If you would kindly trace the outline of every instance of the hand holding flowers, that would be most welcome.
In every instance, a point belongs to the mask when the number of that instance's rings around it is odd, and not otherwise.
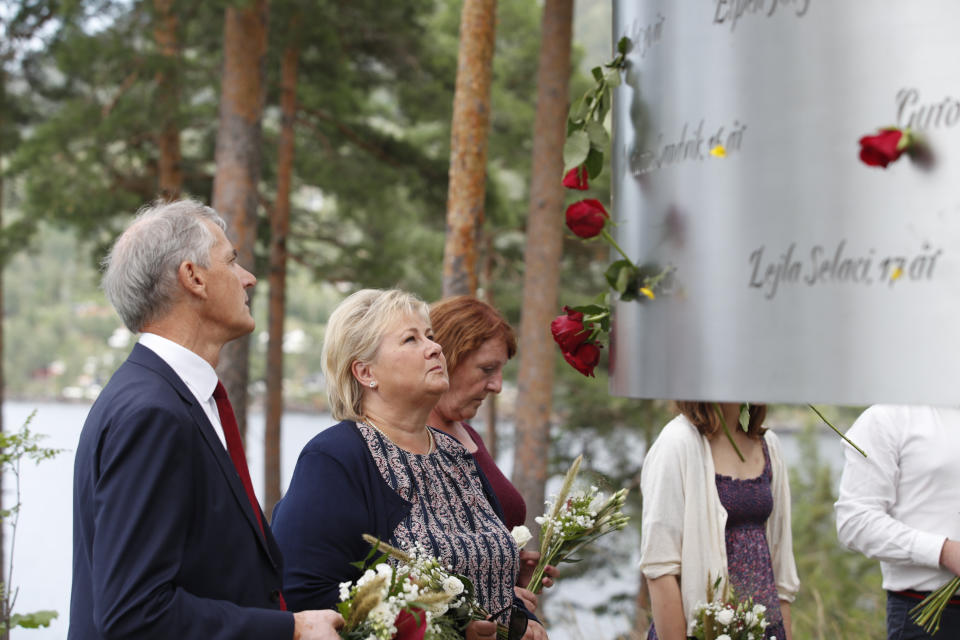
[[[539,594],[546,568],[570,560],[575,553],[601,536],[625,527],[630,518],[622,513],[627,491],[622,489],[605,498],[594,485],[585,491],[571,490],[582,460],[580,455],[570,467],[560,491],[548,505],[546,513],[535,520],[541,525],[540,542],[540,558],[526,589]]]
[[[408,551],[398,549],[364,534],[364,539],[374,548],[360,566],[373,565],[357,581],[341,583],[339,610],[346,622],[339,635],[346,640],[462,640],[465,627],[473,620],[485,620],[491,616],[475,601],[472,583],[464,577],[446,570],[438,560],[419,548]],[[506,637],[507,628],[497,625],[498,637]],[[393,559],[394,565],[387,562],[388,557]]]

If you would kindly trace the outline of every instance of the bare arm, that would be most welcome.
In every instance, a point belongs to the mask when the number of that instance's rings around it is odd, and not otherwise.
[[[686,619],[684,615],[679,582],[676,575],[665,575],[655,579],[647,579],[655,627],[659,640],[684,640],[686,636]]]
[[[960,542],[948,538],[943,544],[940,555],[940,564],[944,567],[960,577]]]
[[[792,640],[792,634],[791,603],[784,600],[780,600],[780,607],[782,615],[784,628],[786,635],[786,640]]]

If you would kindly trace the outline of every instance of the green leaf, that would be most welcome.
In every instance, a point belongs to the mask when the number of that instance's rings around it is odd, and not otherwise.
[[[623,294],[629,285],[630,281],[630,269],[625,267],[626,268],[621,268],[617,276],[616,283],[614,287],[619,293]]]
[[[44,627],[49,627],[53,619],[58,618],[58,612],[53,610],[43,610],[27,614],[13,614],[10,619],[10,623],[12,627],[19,627],[33,629]]]
[[[586,116],[589,110],[589,105],[585,94],[571,105],[569,119],[574,122],[582,122]]]
[[[587,171],[588,176],[591,180],[596,178],[602,171],[603,167],[603,153],[596,148],[591,146],[584,164]]]
[[[610,144],[610,138],[604,125],[600,122],[592,120],[586,123],[586,130],[592,147],[597,149],[602,152],[609,148]]]
[[[618,41],[617,46],[617,50],[619,54],[626,54],[629,48],[630,44],[630,40],[626,35]]]
[[[590,150],[590,142],[588,134],[583,129],[572,133],[566,140],[563,151],[564,165],[564,173],[583,164]]]
[[[604,75],[601,67],[597,66],[592,68],[591,72],[595,80],[595,81],[599,83],[603,81]]]
[[[623,290],[618,289],[617,285],[621,276],[620,275],[623,270],[628,270],[633,267],[632,263],[625,259],[620,259],[610,264],[606,270],[604,275],[610,287],[616,289],[619,293],[623,293]]]
[[[598,95],[599,105],[595,113],[595,118],[602,123],[610,109],[611,103],[611,94],[609,88]]]
[[[599,320],[599,324],[601,329],[604,333],[609,333],[611,320],[610,319],[610,315],[606,315]]]
[[[589,304],[570,308],[574,311],[580,312],[586,315],[598,315],[602,313],[609,312],[609,310],[606,306],[595,304]]]
[[[740,405],[739,418],[739,423],[740,427],[745,433],[749,431],[749,427],[750,415],[749,413],[750,407],[749,403],[743,403]]]
[[[618,87],[621,83],[621,78],[619,69],[611,69],[605,74],[604,78],[606,83],[608,87],[613,88]]]

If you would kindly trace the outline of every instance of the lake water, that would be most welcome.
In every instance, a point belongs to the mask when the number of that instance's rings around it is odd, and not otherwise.
[[[19,640],[61,640],[66,637],[71,581],[72,547],[72,477],[73,455],[80,429],[89,409],[88,405],[72,404],[7,402],[4,406],[4,420],[7,430],[15,431],[35,408],[37,413],[31,426],[33,431],[48,435],[43,445],[66,450],[56,458],[37,465],[28,462],[22,469],[21,489],[23,505],[16,540],[13,583],[21,588],[14,611],[27,612],[43,609],[55,609],[61,616],[47,629],[13,631],[12,638]],[[611,594],[629,590],[637,581],[637,573],[628,571],[615,581],[601,577],[562,581],[553,590],[545,611],[556,622],[550,629],[551,640],[609,639],[629,628],[629,621],[621,616],[597,617],[570,604],[574,602],[588,607],[601,602]],[[282,486],[287,486],[300,450],[319,430],[331,424],[329,415],[288,413],[284,415],[281,452]],[[262,447],[263,415],[251,411],[247,454],[252,478],[258,495],[262,495]],[[842,467],[842,449],[837,437],[824,433],[820,448],[823,458],[835,469]],[[794,436],[787,432],[781,434],[787,459],[791,465],[799,462]],[[11,501],[12,477],[4,482],[5,506]],[[510,454],[506,451],[502,461],[505,471],[510,469]]]

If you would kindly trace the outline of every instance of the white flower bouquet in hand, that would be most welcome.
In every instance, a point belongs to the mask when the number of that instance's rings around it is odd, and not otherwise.
[[[346,622],[339,635],[346,640],[462,640],[467,625],[474,620],[487,620],[492,616],[476,601],[474,584],[464,576],[453,572],[420,546],[402,551],[369,535],[364,534],[363,539],[372,546],[371,554],[357,565],[362,568],[373,565],[354,583],[341,583],[340,588],[341,601],[338,607]],[[497,639],[508,638],[508,627],[497,623]]]
[[[565,561],[574,561],[573,555],[585,546],[602,536],[625,527],[630,518],[622,512],[628,490],[622,489],[606,498],[594,485],[587,490],[572,490],[582,459],[580,455],[569,468],[560,491],[551,501],[547,501],[547,509],[544,515],[534,519],[541,526],[539,551],[541,556],[526,589],[539,594],[545,569],[549,565],[556,565]]]
[[[725,585],[720,598],[714,598],[722,579],[718,577],[715,583],[707,585],[707,603],[700,603],[694,609],[697,621],[692,635],[699,640],[762,640],[768,623],[765,618],[766,608],[763,604],[754,604],[751,597],[740,601],[733,597],[729,588]]]

